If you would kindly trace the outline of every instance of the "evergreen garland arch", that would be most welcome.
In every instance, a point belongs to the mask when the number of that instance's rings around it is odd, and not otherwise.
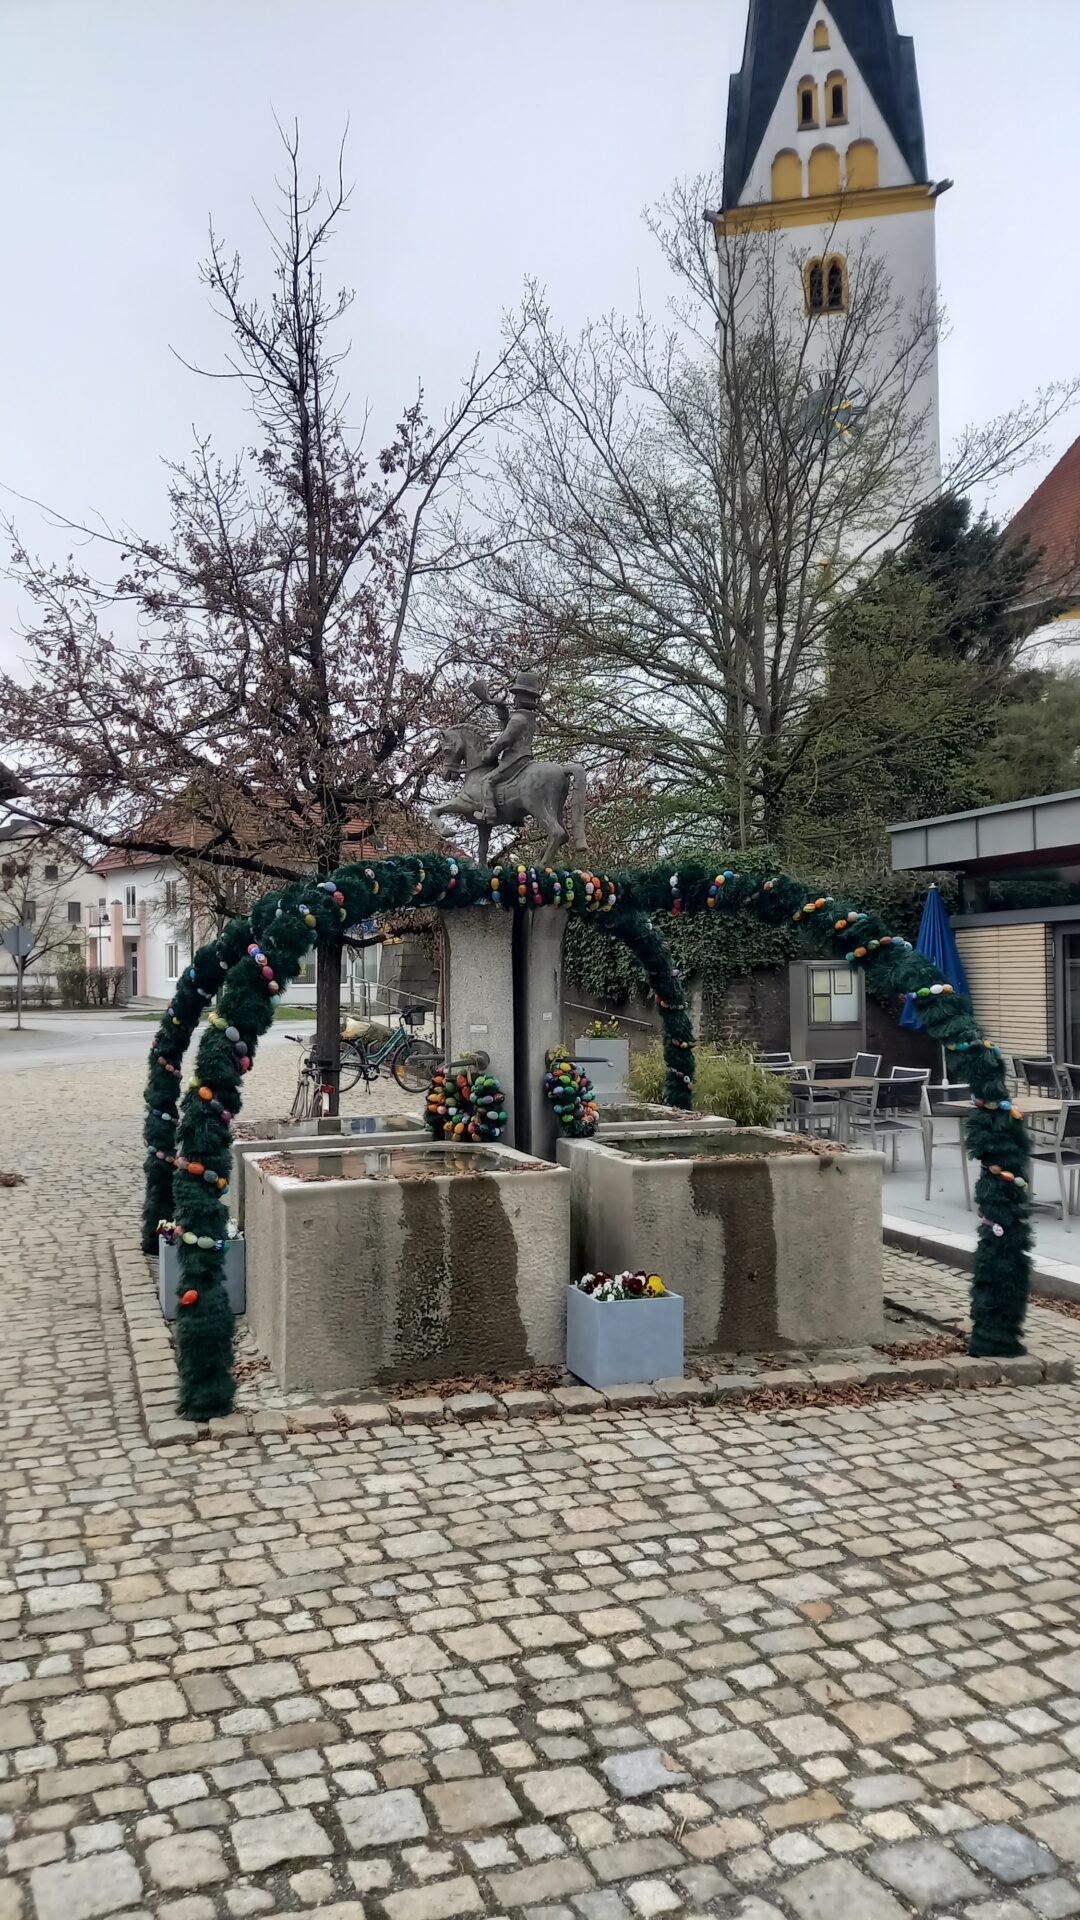
[[[787,876],[668,864],[609,876],[576,870],[512,866],[484,867],[435,853],[340,867],[331,877],[297,882],[265,896],[193,958],[152,1041],[144,1133],[147,1148],[143,1248],[155,1252],[158,1219],[175,1218],[184,1234],[179,1250],[185,1289],[196,1297],[178,1316],[179,1412],[199,1422],[232,1409],[232,1317],[222,1284],[232,1119],[240,1111],[242,1082],[284,987],[295,979],[311,947],[382,910],[422,906],[448,910],[488,905],[494,911],[551,907],[590,917],[629,948],[644,970],[661,1012],[669,1104],[689,1110],[694,1069],[693,1034],[684,989],[654,919],[658,915],[754,913],[765,925],[794,926],[810,936],[816,949],[865,970],[869,991],[897,1009],[908,995],[917,996],[927,1033],[952,1054],[975,1104],[967,1129],[969,1150],[983,1164],[976,1188],[980,1224],[972,1288],[972,1354],[1019,1355],[1029,1282],[1028,1136],[1019,1109],[1010,1101],[1000,1049],[983,1036],[969,1005],[908,942],[892,935],[878,916],[812,891]],[[185,1081],[182,1061],[204,1010],[210,1015],[198,1045],[195,1073]]]

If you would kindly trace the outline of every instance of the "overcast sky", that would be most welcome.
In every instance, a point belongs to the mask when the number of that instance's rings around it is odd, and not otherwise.
[[[298,117],[310,167],[330,165],[348,118],[347,170],[356,187],[337,247],[333,278],[356,287],[349,387],[387,420],[421,380],[437,410],[476,351],[489,354],[527,273],[539,278],[566,324],[635,300],[638,283],[658,308],[666,286],[640,212],[677,177],[720,166],[729,73],[740,63],[747,0],[154,0],[0,0],[0,144],[4,193],[4,297],[0,305],[0,484],[69,511],[163,528],[161,456],[186,454],[194,424],[211,429],[226,452],[246,443],[234,388],[196,380],[169,351],[211,364],[220,340],[196,277],[209,215],[261,277],[266,244],[251,202],[270,203],[278,152],[273,116]],[[916,36],[931,175],[957,181],[938,209],[938,272],[953,329],[942,355],[943,438],[1014,404],[1045,381],[1080,371],[1080,250],[1075,241],[1080,0],[895,0],[900,28]],[[0,654],[12,658],[18,607],[12,588],[0,579]],[[1002,490],[998,510],[1016,507],[1050,465],[1046,460]],[[57,545],[38,515],[10,503],[33,545]],[[1080,430],[1076,417],[1058,428],[1055,454]]]

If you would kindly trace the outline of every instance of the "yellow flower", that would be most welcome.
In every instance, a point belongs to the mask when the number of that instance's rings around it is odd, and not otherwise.
[[[657,1296],[665,1294],[666,1290],[662,1279],[657,1275],[652,1275],[647,1278],[645,1290],[648,1295]]]

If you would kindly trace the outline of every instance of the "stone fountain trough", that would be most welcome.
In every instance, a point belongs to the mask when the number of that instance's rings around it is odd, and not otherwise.
[[[838,1151],[793,1135],[761,1129],[726,1128],[712,1131],[640,1129],[616,1138],[558,1142],[558,1162],[570,1171],[574,1271],[636,1269],[657,1273],[684,1299],[686,1351],[760,1352],[869,1344],[883,1338],[881,1155]]]
[[[698,1133],[732,1128],[735,1123],[724,1116],[701,1114],[663,1105],[644,1102],[623,1101],[614,1103],[600,1102],[600,1117],[595,1139],[603,1140],[675,1129],[682,1133],[690,1129]]]
[[[283,1386],[331,1394],[374,1385],[491,1373],[509,1377],[537,1366],[562,1365],[570,1243],[569,1211],[570,1173],[497,1144],[474,1146],[404,1142],[287,1143],[249,1155],[246,1175],[247,1315],[255,1339]]]
[[[262,1126],[258,1138],[232,1138],[231,1145],[233,1159],[229,1197],[232,1214],[242,1229],[244,1222],[244,1207],[246,1162],[251,1156],[271,1152],[279,1143],[317,1137],[327,1141],[328,1147],[346,1149],[359,1140],[366,1145],[383,1145],[399,1143],[421,1143],[427,1138],[422,1110],[411,1113],[367,1113],[355,1116],[317,1117],[302,1121],[269,1122]]]

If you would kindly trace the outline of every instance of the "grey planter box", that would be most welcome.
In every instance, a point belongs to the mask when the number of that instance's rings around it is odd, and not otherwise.
[[[183,1289],[178,1247],[159,1236],[158,1249],[158,1297],[163,1317],[170,1322],[177,1318],[179,1294]],[[241,1235],[229,1242],[225,1254],[225,1288],[227,1297],[234,1313],[240,1315],[245,1312],[246,1302],[245,1273],[245,1243]]]
[[[573,1043],[572,1054],[574,1062],[585,1070],[593,1084],[598,1104],[602,1107],[605,1102],[621,1101],[626,1099],[629,1064],[629,1041],[619,1038],[591,1038],[581,1037]]]
[[[569,1370],[592,1388],[682,1377],[684,1370],[683,1299],[672,1293],[644,1300],[603,1302],[573,1286],[567,1289],[566,1363]]]
[[[354,1115],[268,1123],[259,1139],[234,1138],[230,1143],[233,1160],[229,1196],[232,1214],[241,1228],[244,1224],[246,1162],[249,1157],[270,1152],[278,1140],[288,1145],[309,1138],[327,1139],[331,1147],[353,1145],[360,1139],[365,1144],[386,1144],[406,1141],[418,1144],[426,1139],[422,1112],[401,1114],[373,1112],[358,1116]]]

